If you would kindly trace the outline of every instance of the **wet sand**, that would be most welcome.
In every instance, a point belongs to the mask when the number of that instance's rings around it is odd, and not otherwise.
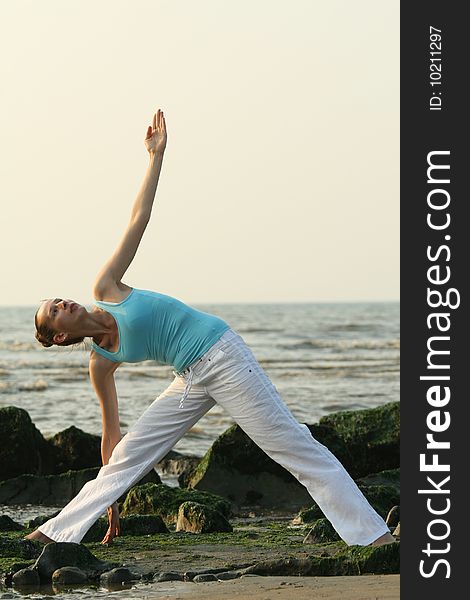
[[[166,582],[152,585],[147,591],[142,590],[142,599],[150,600],[157,599],[168,599],[177,600],[198,599],[219,600],[224,599],[247,600],[314,600],[318,599],[339,600],[398,600],[400,596],[400,575],[365,575],[363,576],[333,577],[268,577],[246,576],[236,580],[220,582],[193,583],[189,582]]]

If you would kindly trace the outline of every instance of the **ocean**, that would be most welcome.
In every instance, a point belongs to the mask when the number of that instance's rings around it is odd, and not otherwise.
[[[199,309],[220,316],[242,336],[296,418],[305,423],[316,423],[322,415],[341,410],[352,410],[375,407],[399,399],[399,302],[373,303],[234,304],[194,305]],[[43,348],[34,338],[34,316],[37,306],[23,307],[0,307],[0,407],[14,405],[27,410],[36,426],[47,437],[72,425],[90,433],[101,434],[101,416],[99,404],[89,380],[88,365],[89,348]],[[172,367],[147,361],[142,363],[121,365],[115,375],[119,403],[122,432],[126,431],[146,408],[173,380]],[[220,407],[215,406],[175,446],[176,451],[200,456],[210,447],[215,438],[234,422]]]

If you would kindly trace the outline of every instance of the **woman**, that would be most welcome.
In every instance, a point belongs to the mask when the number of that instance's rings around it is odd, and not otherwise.
[[[307,427],[297,422],[243,340],[222,319],[196,310],[168,296],[131,287],[121,281],[134,257],[150,218],[167,139],[165,117],[159,109],[148,128],[145,143],[150,156],[148,169],[134,205],[128,227],[116,251],[99,273],[94,284],[95,307],[90,312],[75,302],[57,298],[43,302],[35,315],[36,337],[44,346],[74,344],[90,336],[92,340],[89,368],[90,378],[101,405],[103,427],[101,448],[103,464],[96,479],[85,484],[77,496],[57,515],[27,537],[43,541],[79,542],[98,517],[108,509],[109,527],[102,543],[110,543],[119,532],[118,498],[143,477],[216,402],[223,406],[248,435],[272,458],[292,473],[307,489],[341,536],[348,544],[379,545],[394,541],[383,519],[374,511],[340,463],[326,448],[312,437]],[[114,373],[122,362],[136,362],[149,359],[173,365],[176,371],[174,381],[147,409],[125,436],[121,439]]]

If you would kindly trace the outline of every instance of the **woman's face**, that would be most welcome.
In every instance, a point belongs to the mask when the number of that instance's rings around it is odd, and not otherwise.
[[[69,299],[64,299],[57,298],[44,301],[38,312],[38,323],[45,324],[57,332],[76,333],[81,317],[86,309],[82,306]]]

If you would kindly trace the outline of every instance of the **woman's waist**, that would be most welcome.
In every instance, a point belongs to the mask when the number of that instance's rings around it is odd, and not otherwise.
[[[201,364],[211,360],[223,346],[235,339],[240,337],[234,330],[227,326],[228,327],[216,341],[197,358],[188,365],[179,371],[174,371],[179,375],[184,376],[188,374],[190,370]]]

